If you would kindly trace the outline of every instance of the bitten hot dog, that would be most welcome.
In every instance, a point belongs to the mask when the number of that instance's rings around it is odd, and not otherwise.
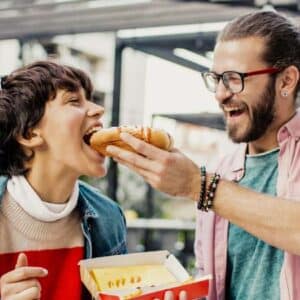
[[[117,146],[130,151],[135,152],[133,148],[121,140],[120,135],[123,132],[127,132],[135,137],[155,146],[161,149],[169,151],[173,145],[173,140],[171,136],[165,131],[161,129],[156,129],[148,127],[138,126],[121,126],[117,127],[112,127],[99,130],[94,132],[86,139],[90,146],[94,149],[106,157],[111,155],[106,151],[106,147],[109,145]]]

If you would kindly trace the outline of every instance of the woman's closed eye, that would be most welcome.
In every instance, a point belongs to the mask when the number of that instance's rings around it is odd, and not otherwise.
[[[80,99],[76,97],[68,99],[68,101],[67,102],[73,105],[80,105]]]

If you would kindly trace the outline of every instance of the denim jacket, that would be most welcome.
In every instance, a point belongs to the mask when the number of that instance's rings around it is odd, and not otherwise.
[[[96,189],[85,183],[80,181],[79,184],[79,189],[78,208],[82,219],[81,226],[84,237],[85,245],[85,258],[114,255],[127,253],[126,240],[126,225],[124,216],[119,206],[107,197],[102,194]],[[0,179],[0,204],[6,189],[6,186],[8,178],[2,176]],[[89,299],[85,290],[82,299]]]
[[[210,288],[208,300],[225,300],[225,294],[226,272],[228,225],[228,221],[211,211],[207,213],[198,210],[197,217],[197,221],[195,245],[196,262],[199,269],[200,274],[213,274],[213,279]],[[277,191],[278,197],[284,198],[300,202],[300,111],[298,111],[294,117],[281,127],[277,135],[279,147]],[[280,300],[300,300],[300,256],[284,251],[284,259],[280,275]],[[246,144],[240,144],[236,151],[224,159],[219,165],[217,171],[224,178],[229,180],[238,181],[243,177],[246,148]]]

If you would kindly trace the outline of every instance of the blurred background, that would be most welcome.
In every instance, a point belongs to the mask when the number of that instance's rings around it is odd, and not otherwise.
[[[94,101],[103,105],[106,110],[104,121],[105,127],[122,124],[152,126],[166,129],[174,137],[176,146],[200,165],[204,163],[210,168],[234,146],[228,139],[224,131],[224,122],[212,94],[206,92],[199,72],[210,68],[216,35],[228,21],[242,14],[260,9],[277,10],[300,24],[300,0],[219,0],[201,1],[181,0],[0,0],[0,75],[4,75],[21,66],[37,60],[49,59],[81,68],[91,76],[95,86]],[[108,176],[102,179],[83,178],[106,193],[121,205],[126,214],[128,229],[128,244],[130,252],[166,249],[175,254],[192,273],[194,267],[193,248],[196,209],[190,200],[179,198],[173,198],[153,190],[140,177],[108,160]]]

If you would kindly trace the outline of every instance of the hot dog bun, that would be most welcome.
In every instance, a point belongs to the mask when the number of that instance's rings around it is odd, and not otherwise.
[[[112,145],[117,146],[130,151],[135,152],[133,148],[121,140],[120,135],[123,132],[129,133],[135,137],[153,145],[161,149],[169,151],[173,145],[173,140],[171,136],[165,131],[161,129],[156,129],[148,127],[138,126],[121,126],[117,127],[112,127],[99,130],[91,134],[89,139],[89,143],[92,148],[100,153],[105,156],[111,156],[106,150],[107,145]]]

